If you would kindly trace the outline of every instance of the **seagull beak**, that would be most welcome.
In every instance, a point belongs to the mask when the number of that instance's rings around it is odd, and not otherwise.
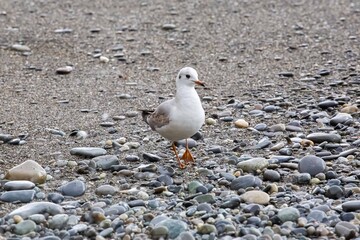
[[[205,83],[199,80],[194,81],[195,83],[195,84],[205,87]]]

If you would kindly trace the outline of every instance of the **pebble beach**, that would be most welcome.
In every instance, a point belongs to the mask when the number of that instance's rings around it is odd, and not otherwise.
[[[184,1],[180,0],[128,1],[44,1],[40,0],[22,1],[0,1],[0,239],[27,240],[133,239],[222,240],[360,239],[360,2],[348,0],[310,1],[273,0],[269,1]],[[186,66],[195,68],[206,87],[196,87],[206,114],[205,122],[198,133],[187,140],[196,161],[183,169],[179,168],[171,148],[171,143],[152,130],[142,119],[140,110],[154,108],[175,95],[175,78],[178,70]],[[180,155],[185,151],[185,140],[176,142]]]

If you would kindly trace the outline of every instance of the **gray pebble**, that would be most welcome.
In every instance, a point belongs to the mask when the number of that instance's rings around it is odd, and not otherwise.
[[[35,195],[35,190],[18,190],[14,191],[11,191],[5,192],[0,196],[0,200],[4,202],[15,202],[28,203],[32,201],[34,199]]]
[[[18,181],[11,181],[7,182],[3,185],[3,189],[7,191],[20,190],[25,190],[32,189],[36,186],[35,185],[33,182],[24,180],[20,180]]]
[[[300,174],[301,173],[308,173],[312,176],[314,176],[317,174],[325,171],[326,165],[325,161],[323,159],[313,155],[310,155],[303,157],[299,162],[298,166]]]
[[[85,193],[86,187],[85,183],[79,180],[74,180],[72,181],[67,183],[59,188],[59,191],[65,196],[71,196],[75,197],[83,195]]]
[[[25,220],[15,225],[14,232],[16,234],[20,235],[24,235],[29,233],[35,230],[36,228],[36,223],[31,220]]]
[[[75,155],[86,157],[95,157],[104,155],[107,153],[105,149],[101,148],[93,147],[76,147],[78,148],[73,148],[70,150],[70,154]]]
[[[306,136],[306,138],[314,142],[315,143],[329,142],[333,142],[337,143],[341,141],[341,137],[339,134],[327,133],[319,132],[315,132],[317,133],[312,133]]]
[[[118,157],[114,155],[105,155],[103,156],[99,156],[92,158],[91,162],[92,161],[94,161],[97,169],[108,170],[114,165],[118,165],[119,163]]]

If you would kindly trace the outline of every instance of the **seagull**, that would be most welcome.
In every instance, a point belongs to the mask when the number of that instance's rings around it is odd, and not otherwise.
[[[188,147],[188,143],[187,139],[197,133],[205,121],[205,113],[198,95],[195,89],[195,85],[205,86],[203,82],[199,80],[196,70],[190,67],[185,67],[180,70],[176,79],[176,92],[175,97],[160,104],[154,111],[142,110],[142,116],[145,122],[155,131],[168,140],[172,141],[172,147],[178,162],[179,166],[181,169],[185,168],[187,163],[194,162],[194,159]],[[186,139],[186,149],[180,160],[174,142],[182,139]]]

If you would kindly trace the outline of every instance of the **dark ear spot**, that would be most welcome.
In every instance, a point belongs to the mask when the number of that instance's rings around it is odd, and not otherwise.
[[[188,74],[187,73],[186,78],[190,79],[190,75]]]

